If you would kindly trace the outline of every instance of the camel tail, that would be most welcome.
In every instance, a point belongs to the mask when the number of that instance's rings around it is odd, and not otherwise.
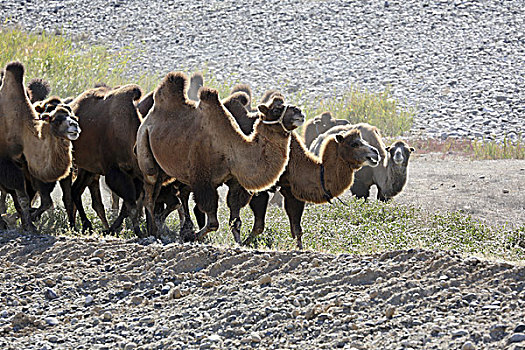
[[[145,181],[151,184],[155,184],[157,179],[158,171],[158,166],[151,149],[150,141],[149,137],[149,133],[146,128],[143,133],[139,131],[137,135],[137,141],[134,147],[134,153],[136,154],[139,166],[140,169],[144,176]]]

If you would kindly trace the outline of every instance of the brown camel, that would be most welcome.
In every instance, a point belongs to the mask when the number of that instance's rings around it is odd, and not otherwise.
[[[332,128],[320,135],[311,145],[310,151],[317,154],[325,138],[338,133],[343,133],[355,127],[360,130],[365,140],[378,149],[383,159],[379,166],[374,168],[364,167],[358,171],[355,175],[354,183],[351,188],[352,194],[359,198],[368,198],[370,193],[370,187],[376,184],[377,190],[377,198],[382,201],[388,201],[402,191],[408,179],[408,164],[411,153],[416,150],[403,141],[396,141],[390,146],[386,147],[382,140],[380,131],[375,127],[365,123],[355,125],[337,126]]]
[[[337,119],[333,118],[331,112],[325,112],[311,119],[306,122],[303,128],[303,139],[307,148],[309,148],[311,144],[318,136],[334,126],[346,125],[349,124],[349,121],[345,119]]]
[[[85,91],[71,102],[71,107],[79,119],[80,126],[83,131],[80,137],[73,144],[78,175],[72,187],[72,197],[81,217],[84,229],[92,229],[91,224],[86,215],[82,205],[81,196],[86,186],[93,182],[98,175],[105,175],[108,187],[124,200],[123,210],[131,217],[135,234],[141,235],[138,218],[137,201],[142,189],[141,175],[133,150],[137,131],[142,119],[137,110],[135,104],[141,96],[141,89],[136,85],[132,84],[113,89],[103,86]],[[109,231],[115,231],[118,226],[114,223]]]
[[[27,171],[31,177],[43,182],[53,182],[63,178],[69,174],[72,162],[72,151],[71,140],[78,138],[80,131],[76,122],[65,108],[59,108],[43,113],[39,118],[26,93],[23,82],[24,68],[22,64],[18,62],[7,64],[0,89],[0,183],[3,191],[15,193],[19,203],[22,214],[21,218],[24,229],[34,231],[35,229],[31,221],[30,208],[30,199],[27,193],[23,172]]]
[[[364,165],[377,166],[381,157],[376,148],[369,145],[362,139],[359,132],[353,132],[335,139],[325,146],[325,151],[320,159],[307,151],[305,145],[297,134],[293,131],[290,147],[290,159],[285,171],[276,185],[281,187],[281,192],[285,197],[285,208],[289,217],[292,235],[297,239],[297,247],[302,248],[301,236],[302,232],[300,222],[305,202],[324,203],[333,197],[338,196],[349,188],[353,181],[353,173]],[[230,211],[230,226],[236,242],[240,243],[240,231],[242,223],[240,219],[240,209],[249,203],[255,217],[254,225],[250,236],[246,239],[245,244],[251,243],[255,237],[264,230],[264,221],[269,198],[269,194],[265,191],[258,192],[253,197],[233,178],[226,182],[229,188],[226,201]],[[251,120],[250,115],[237,98],[233,95],[223,102],[240,125],[248,125]],[[194,208],[194,212],[200,227],[204,225],[202,214]],[[248,128],[244,128],[243,132],[248,134],[252,131]],[[274,92],[274,96],[282,96]],[[182,198],[183,206],[186,199]],[[321,168],[323,173],[321,177]]]
[[[184,73],[171,73],[167,75],[155,91],[153,107],[138,130],[136,150],[140,168],[144,174],[145,184],[145,205],[151,217],[153,215],[155,200],[163,179],[160,179],[162,173],[183,183],[190,186],[199,209],[207,214],[207,222],[205,227],[197,233],[196,238],[200,240],[208,233],[219,228],[217,216],[218,198],[217,187],[233,177],[247,190],[257,191],[271,187],[283,171],[288,160],[290,133],[304,122],[304,117],[299,108],[285,105],[282,99],[274,98],[270,104],[259,106],[259,120],[255,125],[255,131],[248,137],[244,135],[231,115],[220,101],[216,90],[202,87],[199,95],[200,101],[198,105],[187,99],[186,88],[188,79]],[[156,228],[154,224],[149,226],[149,233],[156,236]]]
[[[375,166],[379,165],[380,155],[376,148],[370,145],[362,139],[359,130],[352,130],[342,135],[339,134],[326,140],[324,144],[319,158],[308,151],[298,134],[293,135],[290,147],[290,159],[286,169],[277,183],[284,198],[284,207],[289,219],[292,237],[296,239],[298,249],[302,249],[302,234],[301,219],[304,208],[306,202],[319,204],[329,202],[334,198],[345,192],[352,185],[355,171],[359,170],[363,165]],[[249,207],[254,211],[255,219],[252,231],[243,244],[251,244],[255,237],[264,230],[264,217],[268,202],[268,197],[258,198],[254,197]]]

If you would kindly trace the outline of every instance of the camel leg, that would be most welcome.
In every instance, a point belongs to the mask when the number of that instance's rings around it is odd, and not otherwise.
[[[195,236],[194,224],[189,213],[189,197],[191,193],[191,189],[188,185],[180,184],[179,189],[180,193],[180,197],[182,208],[179,212],[179,218],[181,215],[183,219],[180,224],[180,235],[183,242],[192,241],[194,240]],[[199,228],[204,227],[205,223],[200,224],[199,217],[206,216],[196,207],[193,212],[197,211],[196,213],[197,221],[198,219]]]
[[[296,238],[297,242],[297,248],[302,251],[302,233],[301,220],[305,205],[305,202],[299,200],[294,197],[290,189],[286,187],[282,187],[280,190],[284,198],[284,207],[286,212],[289,219],[291,232],[293,238]]]
[[[91,202],[92,207],[101,221],[103,226],[105,230],[109,230],[109,224],[106,217],[105,209],[103,204],[101,192],[100,187],[100,176],[96,175],[93,179],[88,185],[88,187],[91,197]]]
[[[213,188],[210,183],[203,183],[192,186],[193,191],[195,200],[200,210],[206,213],[207,221],[205,227],[200,230],[196,234],[196,240],[203,241],[206,236],[209,232],[216,231],[219,227],[219,222],[217,217],[218,203],[219,198],[217,188]]]
[[[111,194],[111,206],[112,210],[119,210],[119,201],[120,199],[117,194],[112,191]]]
[[[40,194],[41,201],[40,206],[33,211],[31,215],[33,221],[39,220],[42,214],[54,205],[51,197],[51,193],[56,185],[56,182],[49,183],[45,183],[35,179],[33,179],[33,183],[35,188]]]
[[[356,198],[361,199],[361,198],[368,199],[368,198],[370,194],[370,186],[364,185],[366,184],[360,184],[358,187],[354,182],[354,185],[352,185],[351,190],[352,193]]]
[[[83,169],[79,169],[77,177],[72,186],[72,197],[75,205],[81,218],[82,224],[82,231],[91,230],[93,229],[92,225],[87,216],[84,210],[81,197],[88,184],[90,184],[96,176],[96,175],[87,171]]]
[[[269,193],[266,191],[257,194],[252,197],[249,204],[252,211],[254,215],[254,223],[250,234],[242,244],[247,246],[252,244],[257,236],[263,232],[265,227],[265,217],[267,209],[269,202]]]
[[[229,225],[234,237],[235,243],[241,244],[241,230],[242,222],[240,218],[240,210],[249,203],[252,196],[249,192],[240,185],[237,180],[232,180],[227,183],[229,188],[227,196],[227,205],[230,211]]]
[[[7,213],[7,193],[4,191],[0,191],[0,214],[4,214]]]
[[[15,203],[15,208],[19,211],[22,223],[23,229],[30,232],[36,232],[36,227],[31,223],[30,207],[31,199],[27,193],[25,177],[21,168],[16,165],[13,161],[7,158],[0,158],[0,182],[3,192],[7,192],[11,194]]]
[[[60,186],[62,191],[62,199],[68,218],[69,224],[71,229],[75,230],[75,223],[76,209],[73,201],[72,194],[72,173],[65,178],[59,181]]]
[[[130,175],[116,168],[112,168],[106,175],[106,183],[110,189],[123,199],[127,212],[131,218],[133,225],[133,231],[138,238],[143,236],[139,226],[139,211],[137,207],[137,202],[141,189],[138,188],[138,185]],[[112,225],[110,228],[110,232],[114,232],[117,228]],[[142,187],[142,183],[140,183],[140,187]]]
[[[159,227],[163,227],[163,231],[169,232],[166,222],[167,217],[174,211],[179,209],[181,206],[181,202],[178,196],[178,190],[172,184],[162,187],[157,200],[155,204],[155,219]]]
[[[158,233],[158,228],[155,221],[155,204],[160,192],[162,185],[162,181],[156,177],[155,183],[144,182],[143,186],[144,192],[144,206],[146,210],[147,227],[148,235],[152,236],[157,237]],[[150,178],[153,176],[149,176]]]

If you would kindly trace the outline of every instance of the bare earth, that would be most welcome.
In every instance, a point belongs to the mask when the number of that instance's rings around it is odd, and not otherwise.
[[[258,251],[200,245],[163,245],[113,239],[32,236],[5,231],[0,237],[0,349],[248,349],[253,348],[268,349],[510,349],[525,349],[525,265],[518,263],[495,262],[444,251],[409,250],[362,256],[344,255],[337,256],[313,252]],[[411,164],[411,177],[406,189],[395,201],[412,203],[430,210],[462,210],[490,223],[524,224],[525,192],[525,161],[490,161],[474,162],[419,155]]]

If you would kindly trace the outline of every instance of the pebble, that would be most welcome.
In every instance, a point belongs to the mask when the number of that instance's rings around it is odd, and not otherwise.
[[[54,326],[59,324],[60,323],[58,319],[55,317],[46,317],[44,320],[44,321],[47,325]]]
[[[124,347],[124,350],[132,350],[137,348],[138,346],[137,344],[133,342],[131,342],[127,343]]]
[[[47,288],[44,293],[45,297],[49,300],[53,300],[59,297],[57,295],[56,293],[53,289],[49,288]]]
[[[111,312],[110,311],[106,311],[106,313],[105,311],[102,317],[102,320],[107,322],[112,320],[112,316],[113,316]]]
[[[462,345],[461,350],[476,350],[476,347],[472,342],[468,341],[469,342],[466,342]]]
[[[168,298],[171,299],[178,299],[182,298],[182,296],[181,289],[179,287],[175,287],[169,291]]]
[[[94,297],[90,295],[88,295],[85,297],[84,304],[86,306],[88,306],[92,304],[94,300]]]
[[[514,333],[513,336],[512,334],[508,340],[508,343],[514,343],[525,342],[525,334],[523,333]]]
[[[261,286],[267,285],[271,284],[272,280],[271,276],[269,275],[264,275],[259,279],[258,284]]]

